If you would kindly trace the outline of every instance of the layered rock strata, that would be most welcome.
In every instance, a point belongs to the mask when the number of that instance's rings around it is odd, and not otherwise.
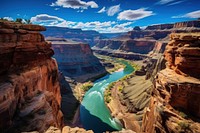
[[[137,27],[136,27],[125,35],[122,35],[116,38],[106,39],[96,40],[96,45],[92,48],[99,52],[100,54],[103,50],[102,54],[106,52],[103,51],[109,50],[110,53],[115,54],[116,54],[115,50],[117,50],[126,54],[127,52],[131,52],[135,54],[135,55],[140,54],[147,54],[153,50],[153,49],[158,43],[157,41],[161,42],[162,40],[166,43],[169,39],[168,40],[168,35],[172,33],[189,32],[199,32],[200,30],[200,20],[193,20],[195,21],[177,22],[179,23],[169,24],[163,24],[148,26],[146,29],[142,30]],[[129,54],[126,55],[129,56]]]
[[[72,28],[60,27],[47,26],[46,28],[47,30],[41,33],[46,37],[50,37],[63,38],[69,39],[75,41],[86,43],[90,45],[90,46],[94,46],[95,44],[95,40],[98,39],[102,39],[107,38],[104,35],[99,33],[99,32],[92,30],[73,29]]]
[[[51,42],[55,53],[54,57],[55,57],[58,62],[59,68],[62,72],[64,76],[67,76],[73,78],[77,81],[79,82],[83,82],[94,77],[107,72],[105,70],[104,68],[97,58],[94,56],[92,51],[89,45],[87,44],[80,43],[64,39],[52,38],[47,38],[47,40]]]
[[[21,24],[12,22],[0,22],[0,79],[0,132],[14,132],[31,131],[35,130],[41,132],[45,130],[50,126],[62,127],[63,123],[63,116],[60,110],[61,99],[59,82],[58,79],[58,68],[56,60],[51,58],[54,53],[51,48],[51,44],[46,42],[45,41],[43,35],[39,33],[46,28],[36,25]]]
[[[171,34],[171,40],[168,44],[165,51],[165,58],[167,62],[167,68],[159,72],[156,77],[154,81],[154,88],[148,109],[147,107],[143,118],[143,122],[142,131],[150,133],[157,132],[176,132],[174,133],[181,132],[200,132],[200,125],[199,121],[200,115],[200,108],[199,104],[200,100],[199,96],[200,82],[199,72],[200,56],[199,50],[200,44],[200,33],[186,34]]]

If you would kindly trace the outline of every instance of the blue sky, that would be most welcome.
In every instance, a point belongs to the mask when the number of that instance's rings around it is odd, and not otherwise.
[[[32,23],[37,24],[49,26],[54,26],[76,28],[80,28],[84,30],[96,30],[100,32],[122,32],[129,31],[135,26],[139,26],[144,27],[149,25],[165,23],[170,23],[182,21],[193,20],[200,17],[200,5],[199,0],[1,0],[0,5],[0,17],[6,18],[11,20],[16,18],[31,19]]]

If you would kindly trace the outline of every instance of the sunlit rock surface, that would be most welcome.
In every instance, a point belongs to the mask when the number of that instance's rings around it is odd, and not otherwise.
[[[63,117],[62,113],[60,110],[61,97],[60,92],[60,86],[58,80],[58,68],[56,60],[51,58],[54,53],[51,48],[51,44],[46,42],[45,41],[43,35],[39,32],[45,30],[45,28],[37,25],[28,25],[11,22],[0,22],[0,79],[0,132],[15,132],[30,131],[35,130],[41,132],[45,130],[50,126],[62,127],[63,123],[62,117]]]

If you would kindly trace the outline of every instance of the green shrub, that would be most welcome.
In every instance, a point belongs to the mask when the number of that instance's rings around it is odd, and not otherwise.
[[[22,18],[18,18],[14,21],[20,23],[24,23],[22,21],[24,20]]]
[[[178,123],[179,127],[180,127],[180,131],[178,132],[186,132],[190,130],[190,124],[187,122],[182,121]]]
[[[179,112],[179,115],[184,118],[187,119],[188,118],[187,114],[186,114],[183,112]]]
[[[85,93],[87,91],[94,86],[93,85],[91,82],[86,82],[88,83],[84,83],[81,88],[83,90],[84,90]]]

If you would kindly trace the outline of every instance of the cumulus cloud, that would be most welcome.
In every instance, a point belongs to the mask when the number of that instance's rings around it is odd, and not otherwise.
[[[31,18],[31,22],[35,24],[38,24],[46,26],[53,26],[62,27],[77,28],[81,28],[83,30],[95,30],[99,32],[105,33],[109,33],[126,32],[132,30],[132,26],[130,25],[134,22],[118,23],[120,22],[111,21],[99,22],[101,21],[84,22],[80,22],[66,21],[65,19],[57,17],[58,16],[53,16],[46,14],[40,14]]]
[[[102,13],[106,12],[106,10],[104,6],[103,8],[98,11],[97,13]]]
[[[31,22],[34,22],[32,23],[37,22],[43,22],[56,21],[63,21],[65,20],[56,16],[51,16],[47,14],[38,14],[40,15],[36,15],[36,16],[31,18]]]
[[[3,19],[7,19],[7,20],[11,21],[15,20],[11,17],[3,17]]]
[[[31,18],[31,22],[37,24],[39,24],[47,26],[51,26],[66,27],[70,27],[75,24],[75,22],[69,21],[67,21],[63,19],[56,16],[52,16],[47,14],[41,14],[37,15]]]
[[[111,21],[103,22],[96,21],[92,22],[88,22],[84,23],[80,22],[73,28],[80,28],[84,30],[95,30],[102,33],[112,33],[127,32],[131,30],[132,30],[132,26],[129,26],[134,22],[128,22],[120,24],[116,23],[118,22]]]
[[[109,7],[108,11],[107,12],[108,17],[109,16],[113,16],[114,15],[120,11],[120,5],[117,5]]]
[[[198,10],[196,11],[190,12],[183,15],[174,16],[171,18],[200,18],[200,10]]]
[[[60,6],[64,8],[68,8],[79,9],[87,9],[89,7],[94,8],[98,8],[98,4],[93,1],[89,1],[87,2],[80,0],[57,0],[56,2],[51,4],[50,6]]]
[[[109,27],[116,23],[117,22],[111,21],[102,22],[98,21],[95,21],[91,22],[82,23],[84,22],[78,22],[74,27],[74,28],[89,29],[93,29],[104,28]]]
[[[154,15],[153,11],[147,11],[146,9],[142,8],[135,10],[126,10],[122,12],[119,13],[117,18],[120,20],[127,20],[132,21],[141,19],[149,16]]]

